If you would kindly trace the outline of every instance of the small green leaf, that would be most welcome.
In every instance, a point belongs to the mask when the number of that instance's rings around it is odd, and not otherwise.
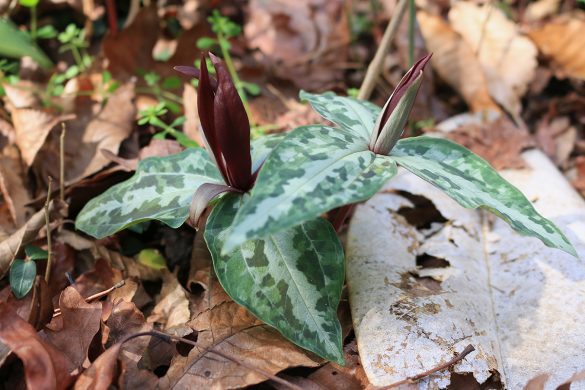
[[[261,90],[259,86],[257,84],[248,82],[243,82],[241,83],[244,89],[249,95],[253,96],[257,96],[260,94]]]
[[[321,218],[269,236],[262,240],[248,241],[226,255],[221,255],[222,247],[241,200],[240,195],[227,195],[218,202],[208,220],[204,236],[213,258],[214,269],[222,286],[234,301],[245,307],[260,319],[280,331],[282,335],[296,344],[324,358],[343,364],[341,328],[336,313],[344,280],[344,264],[343,251],[337,235],[330,224]]]
[[[138,262],[147,266],[154,269],[160,270],[166,268],[166,261],[160,252],[156,249],[143,249],[138,253],[137,258]]]
[[[396,172],[396,165],[393,160],[386,156],[375,155],[367,149],[367,138],[357,136],[349,130],[318,125],[296,128],[271,152],[260,171],[250,199],[245,202],[234,221],[234,226],[227,241],[225,250],[229,251],[245,241],[260,238],[276,232],[290,228],[317,217],[323,213],[340,206],[365,200],[374,195]]]
[[[301,100],[308,101],[314,109],[324,118],[336,124],[342,128],[350,131],[357,136],[369,140],[377,118],[380,112],[380,108],[373,104],[366,101],[362,101],[349,97],[338,96],[331,92],[327,92],[319,95],[309,93],[305,91],[301,91],[299,96]]]
[[[57,30],[51,25],[46,25],[39,28],[36,33],[36,37],[40,39],[50,39],[55,38],[58,34]]]
[[[202,50],[208,50],[212,48],[216,45],[217,45],[217,40],[209,37],[203,37],[198,39],[196,44],[199,49]]]
[[[158,220],[174,228],[178,227],[187,219],[192,196],[200,185],[204,183],[223,183],[221,175],[205,150],[198,148],[189,149],[177,154],[169,156],[148,158],[140,162],[135,175],[126,181],[112,187],[104,193],[88,202],[77,217],[76,224],[77,228],[96,238],[103,238],[136,223],[151,220]]]
[[[48,258],[48,251],[42,249],[32,245],[27,245],[25,248],[25,253],[27,258],[31,260],[43,260]]]
[[[164,79],[162,83],[162,88],[169,89],[176,89],[182,86],[182,80],[177,76],[169,76]]]
[[[36,276],[36,263],[33,261],[27,261],[20,259],[15,259],[10,269],[9,279],[11,288],[17,299],[24,298],[31,289],[34,283],[34,280]]]
[[[147,84],[147,85],[151,87],[156,85],[160,80],[161,76],[156,73],[152,72],[149,72],[144,75],[144,79]]]
[[[389,155],[399,164],[418,176],[441,189],[448,195],[466,208],[482,207],[501,217],[515,230],[521,234],[537,237],[547,246],[560,249],[577,257],[575,249],[562,232],[552,222],[538,214],[529,200],[516,188],[500,176],[487,162],[467,149],[448,140],[421,136],[400,140]]]
[[[19,0],[19,4],[26,7],[33,8],[31,7],[36,7],[39,2],[39,0]]]

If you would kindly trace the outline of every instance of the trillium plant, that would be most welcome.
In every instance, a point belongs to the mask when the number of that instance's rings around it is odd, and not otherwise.
[[[329,92],[320,95],[301,92],[300,99],[308,101],[321,116],[337,126],[313,125],[299,127],[286,134],[266,136],[250,142],[250,126],[245,110],[227,70],[219,59],[209,53],[217,78],[210,77],[203,55],[201,69],[178,66],[177,70],[199,79],[198,109],[207,148],[191,148],[171,156],[149,158],[141,161],[134,176],[110,189],[87,204],[76,219],[77,228],[99,239],[146,220],[157,220],[175,228],[189,219],[192,226],[204,225],[204,235],[218,280],[232,298],[294,343],[328,360],[343,363],[341,327],[336,314],[344,280],[343,250],[334,228],[322,215],[334,209],[341,210],[371,197],[396,173],[398,164],[441,189],[465,208],[487,208],[506,221],[519,233],[539,238],[544,244],[577,256],[572,244],[552,222],[539,215],[521,192],[502,178],[488,163],[465,148],[447,140],[425,136],[400,139],[418,91],[429,56],[422,58],[408,71],[382,109],[373,104]],[[198,220],[208,206],[213,208],[205,222]]]

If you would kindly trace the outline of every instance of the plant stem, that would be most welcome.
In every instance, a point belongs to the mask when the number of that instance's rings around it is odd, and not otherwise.
[[[77,64],[79,68],[80,73],[81,72],[85,70],[85,66],[82,59],[81,55],[78,48],[74,45],[71,45],[71,51],[75,61]]]
[[[60,198],[61,202],[64,202],[64,197],[65,165],[65,159],[64,157],[66,128],[64,122],[62,122],[62,131],[60,137],[60,175],[59,179],[60,189]]]
[[[385,31],[381,42],[372,61],[368,67],[366,74],[358,95],[358,99],[366,100],[370,97],[384,64],[385,57],[390,46],[397,31],[406,9],[409,0],[400,0]]]
[[[30,8],[31,15],[31,30],[30,34],[32,39],[36,41],[37,35],[37,18],[36,5]]]
[[[49,175],[49,179],[47,193],[47,198],[44,206],[45,216],[45,222],[47,233],[47,251],[48,253],[47,258],[47,262],[45,274],[45,282],[49,283],[51,267],[52,265],[52,252],[51,233],[50,229],[49,206],[52,187],[52,179]]]
[[[416,13],[415,0],[409,0],[409,18],[408,33],[409,53],[409,57],[408,68],[412,67],[414,63],[415,47],[415,35]]]
[[[242,101],[244,108],[249,119],[250,124],[254,126],[255,122],[252,117],[246,94],[241,81],[237,73],[230,54],[228,49],[226,43],[228,43],[227,39],[220,32],[217,35],[221,52],[229,72],[234,82],[234,84]]]

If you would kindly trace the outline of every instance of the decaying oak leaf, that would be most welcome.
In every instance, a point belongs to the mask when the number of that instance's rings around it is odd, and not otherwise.
[[[100,321],[102,313],[102,306],[100,302],[88,303],[85,300],[73,287],[67,287],[61,294],[59,301],[59,305],[62,315],[54,318],[45,331],[48,340],[62,352],[67,354],[72,364],[70,372],[77,368],[81,367],[87,358],[90,345],[94,337],[100,329]]]
[[[573,14],[569,14],[560,16],[545,24],[542,27],[531,30],[528,34],[530,38],[534,41],[540,51],[547,57],[551,59],[556,75],[561,78],[568,77],[580,79],[585,79],[585,41],[583,38],[585,35],[585,13],[581,11],[577,11]]]
[[[0,192],[2,201],[0,203],[0,230],[11,233],[25,222],[26,214],[27,210],[26,205],[30,200],[30,196],[25,185],[25,172],[18,156],[18,152],[14,146],[10,145],[4,148],[2,157],[0,155]]]
[[[107,390],[114,381],[118,371],[118,355],[123,344],[120,342],[110,347],[97,358],[88,369],[83,372],[76,381],[74,388],[76,390]]]
[[[72,365],[66,355],[47,342],[43,341],[33,327],[21,318],[4,303],[0,303],[0,341],[22,360],[28,389],[66,389],[73,379],[69,374],[68,368]]]
[[[185,324],[190,321],[191,317],[187,293],[179,283],[176,275],[166,271],[163,276],[163,283],[161,291],[158,298],[158,301],[151,314],[148,318],[148,322],[161,324],[163,329],[167,331],[176,327],[181,327]]]
[[[159,386],[165,388],[228,388],[244,387],[264,381],[268,379],[259,373],[237,363],[239,361],[246,363],[248,367],[252,366],[269,373],[274,374],[289,367],[300,366],[316,367],[318,362],[286,340],[273,329],[263,324],[242,307],[232,301],[217,305],[197,317],[188,324],[198,333],[197,344],[186,357],[179,355],[174,358],[165,377],[161,378]],[[232,358],[228,359],[213,353],[213,349]]]
[[[470,2],[456,2],[452,7],[448,16],[452,27],[465,41],[471,48],[478,60],[485,75],[490,95],[495,100],[514,116],[519,116],[521,108],[520,100],[534,76],[537,63],[537,50],[531,40],[521,35],[516,24],[509,20],[501,10],[490,4],[479,6]]]
[[[21,152],[22,157],[27,166],[31,166],[37,154],[43,145],[51,130],[64,121],[73,118],[70,116],[58,116],[36,109],[21,108],[12,110],[11,114],[16,135],[14,140]]]
[[[509,120],[504,117],[502,117],[494,121],[486,121],[479,124],[475,124],[463,125],[448,133],[447,137],[452,140],[466,147],[486,160],[496,169],[515,168],[525,168],[525,162],[521,156],[521,152],[535,145],[529,133],[525,130],[518,128]]]
[[[292,2],[287,0],[275,0],[271,1],[251,0],[249,7],[249,19],[244,28],[244,32],[249,46],[260,51],[266,64],[279,77],[290,80],[303,89],[317,90],[330,89],[339,85],[343,78],[344,70],[337,65],[347,59],[347,48],[350,38],[344,2],[339,0],[300,0]]]
[[[499,112],[499,108],[490,95],[488,84],[480,63],[473,51],[463,38],[454,31],[451,26],[440,17],[421,11],[416,14],[428,51],[434,53],[431,63],[441,78],[454,88],[463,98],[473,112],[488,110]]]

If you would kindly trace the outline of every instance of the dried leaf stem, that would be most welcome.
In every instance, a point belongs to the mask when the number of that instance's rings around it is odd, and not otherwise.
[[[446,369],[464,359],[467,355],[476,349],[470,344],[460,353],[452,359],[445,363],[441,364],[422,373],[416,375],[394,383],[386,387],[385,389],[390,389],[402,385],[407,384],[411,384],[415,383],[421,379],[439,371]]]
[[[52,266],[52,248],[51,237],[49,208],[52,186],[52,179],[49,175],[48,187],[47,192],[47,198],[44,206],[45,222],[47,233],[46,231],[47,237],[47,262],[45,274],[45,281],[47,284],[49,283],[51,266]]]
[[[365,100],[369,98],[372,92],[384,65],[384,60],[406,10],[409,0],[400,0],[397,5],[382,38],[382,39],[373,59],[368,67],[364,80],[359,90],[358,99]]]
[[[107,289],[92,295],[84,299],[88,303],[101,298],[107,295],[116,289],[121,287],[125,285],[125,280],[121,280],[121,281],[117,283],[111,287]],[[53,314],[53,318],[57,317],[61,315],[61,310],[60,308],[56,308]]]
[[[60,137],[60,175],[59,179],[60,191],[60,198],[61,202],[64,202],[64,191],[65,169],[65,159],[64,157],[66,128],[64,122],[62,122],[62,129]]]
[[[302,388],[296,385],[277,376],[271,374],[259,368],[255,367],[228,355],[218,351],[211,349],[207,349],[203,351],[206,353],[213,353],[225,359],[229,360],[246,368],[250,370],[258,373],[267,378],[291,389],[296,390],[302,390]],[[195,346],[195,347],[199,348],[199,345],[194,341],[188,339],[158,331],[153,332],[160,335],[163,337],[169,338],[173,340],[178,341]]]

